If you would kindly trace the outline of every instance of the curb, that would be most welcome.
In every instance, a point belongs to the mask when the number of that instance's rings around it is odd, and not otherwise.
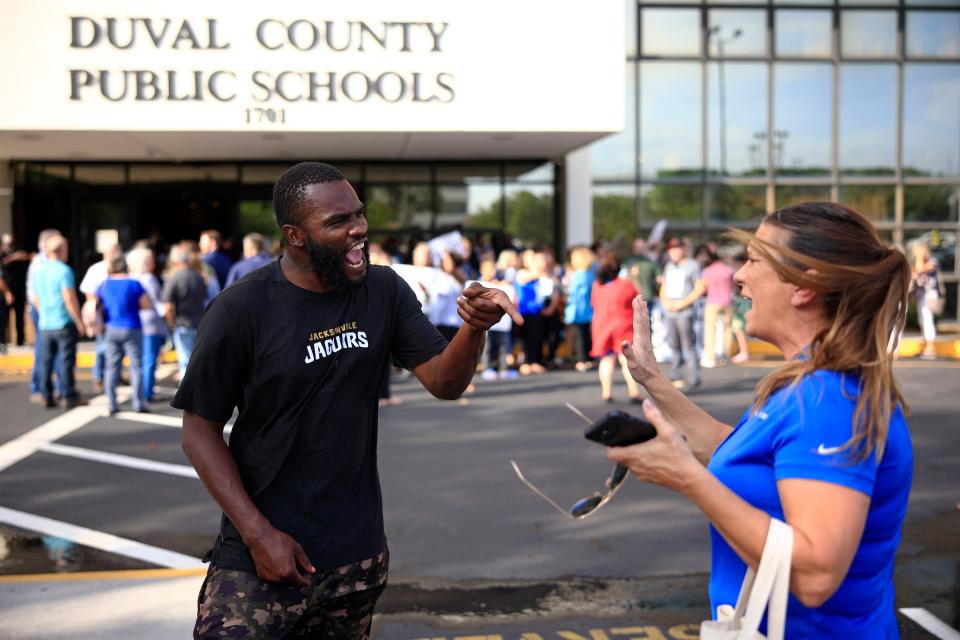
[[[11,353],[0,355],[0,373],[28,373],[32,370],[34,361],[33,352],[27,353]],[[95,355],[92,351],[77,352],[75,367],[79,369],[85,368],[89,369],[93,367]],[[170,350],[161,354],[157,362],[162,363],[177,363],[175,351]],[[124,362],[125,366],[129,363],[125,357]]]
[[[33,352],[0,354],[0,374],[28,373],[33,369]],[[749,352],[751,360],[767,360],[782,359],[782,353],[775,347],[768,343],[757,340],[749,340]],[[935,344],[935,358],[960,361],[960,338],[938,339]],[[899,358],[913,358],[921,356],[924,343],[921,337],[904,337],[900,342],[898,353]],[[77,352],[76,368],[92,368],[95,356],[92,351]],[[160,354],[159,361],[163,363],[176,363],[176,353],[172,349]]]

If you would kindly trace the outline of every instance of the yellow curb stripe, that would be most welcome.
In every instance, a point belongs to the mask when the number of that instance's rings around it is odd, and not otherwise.
[[[0,370],[31,370],[33,367],[34,359],[32,353],[8,354],[0,356]],[[85,352],[77,353],[76,360],[76,367],[81,369],[93,367],[95,356],[94,352]],[[177,363],[175,351],[168,351],[160,355],[158,362],[169,363]],[[126,357],[123,362],[128,366],[128,360]]]
[[[159,579],[205,575],[207,571],[206,567],[187,569],[155,569],[104,571],[94,571],[59,573],[25,574],[0,576],[0,584],[51,582],[108,580],[127,579]]]

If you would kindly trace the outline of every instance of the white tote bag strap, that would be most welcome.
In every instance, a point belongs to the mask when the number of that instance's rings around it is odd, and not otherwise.
[[[777,522],[781,537],[782,553],[780,559],[780,565],[773,588],[768,606],[768,628],[767,637],[771,640],[782,640],[785,636],[786,615],[788,603],[793,545],[793,531],[790,526],[778,521],[773,522]]]
[[[768,640],[782,640],[785,624],[790,563],[792,556],[793,530],[784,522],[771,518],[767,536],[754,583],[749,595],[743,617],[739,638],[743,640],[753,640],[758,632],[763,615],[770,603],[770,615],[768,621]],[[740,602],[738,602],[738,614],[740,609]],[[776,598],[771,597],[776,592]]]
[[[747,603],[754,585],[756,578],[756,570],[748,566],[738,597],[735,610],[731,619],[739,621],[743,618]]]

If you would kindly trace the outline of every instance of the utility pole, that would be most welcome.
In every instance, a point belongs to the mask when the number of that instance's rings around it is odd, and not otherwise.
[[[720,37],[720,25],[708,29],[708,52],[710,36],[715,36],[718,52],[718,72],[719,80],[718,84],[719,110],[719,131],[720,153],[720,176],[726,176],[726,130],[725,86],[724,65],[724,45],[732,43],[742,35],[742,31],[739,27],[734,30],[729,38],[725,39]]]

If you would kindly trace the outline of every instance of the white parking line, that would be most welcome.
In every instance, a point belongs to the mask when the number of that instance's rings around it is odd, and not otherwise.
[[[148,413],[142,413],[121,411],[114,415],[115,418],[130,421],[181,428],[183,419],[179,416],[160,415]]]
[[[127,412],[120,411],[114,417],[119,419],[138,422],[178,428],[182,428],[182,417],[147,413]],[[232,431],[233,423],[229,422],[224,426],[223,435],[229,435]]]
[[[900,612],[915,622],[933,635],[942,640],[960,640],[960,632],[952,628],[928,611],[922,608],[901,608]]]
[[[195,568],[203,566],[200,559],[98,531],[3,507],[0,507],[0,522],[48,535],[63,538],[79,544],[169,568]]]
[[[132,468],[198,479],[198,475],[192,466],[160,462],[124,455],[83,448],[52,443],[48,443],[40,447],[39,451]]]
[[[73,409],[0,446],[0,472],[34,453],[42,447],[73,432],[106,413],[103,407],[86,406]]]

